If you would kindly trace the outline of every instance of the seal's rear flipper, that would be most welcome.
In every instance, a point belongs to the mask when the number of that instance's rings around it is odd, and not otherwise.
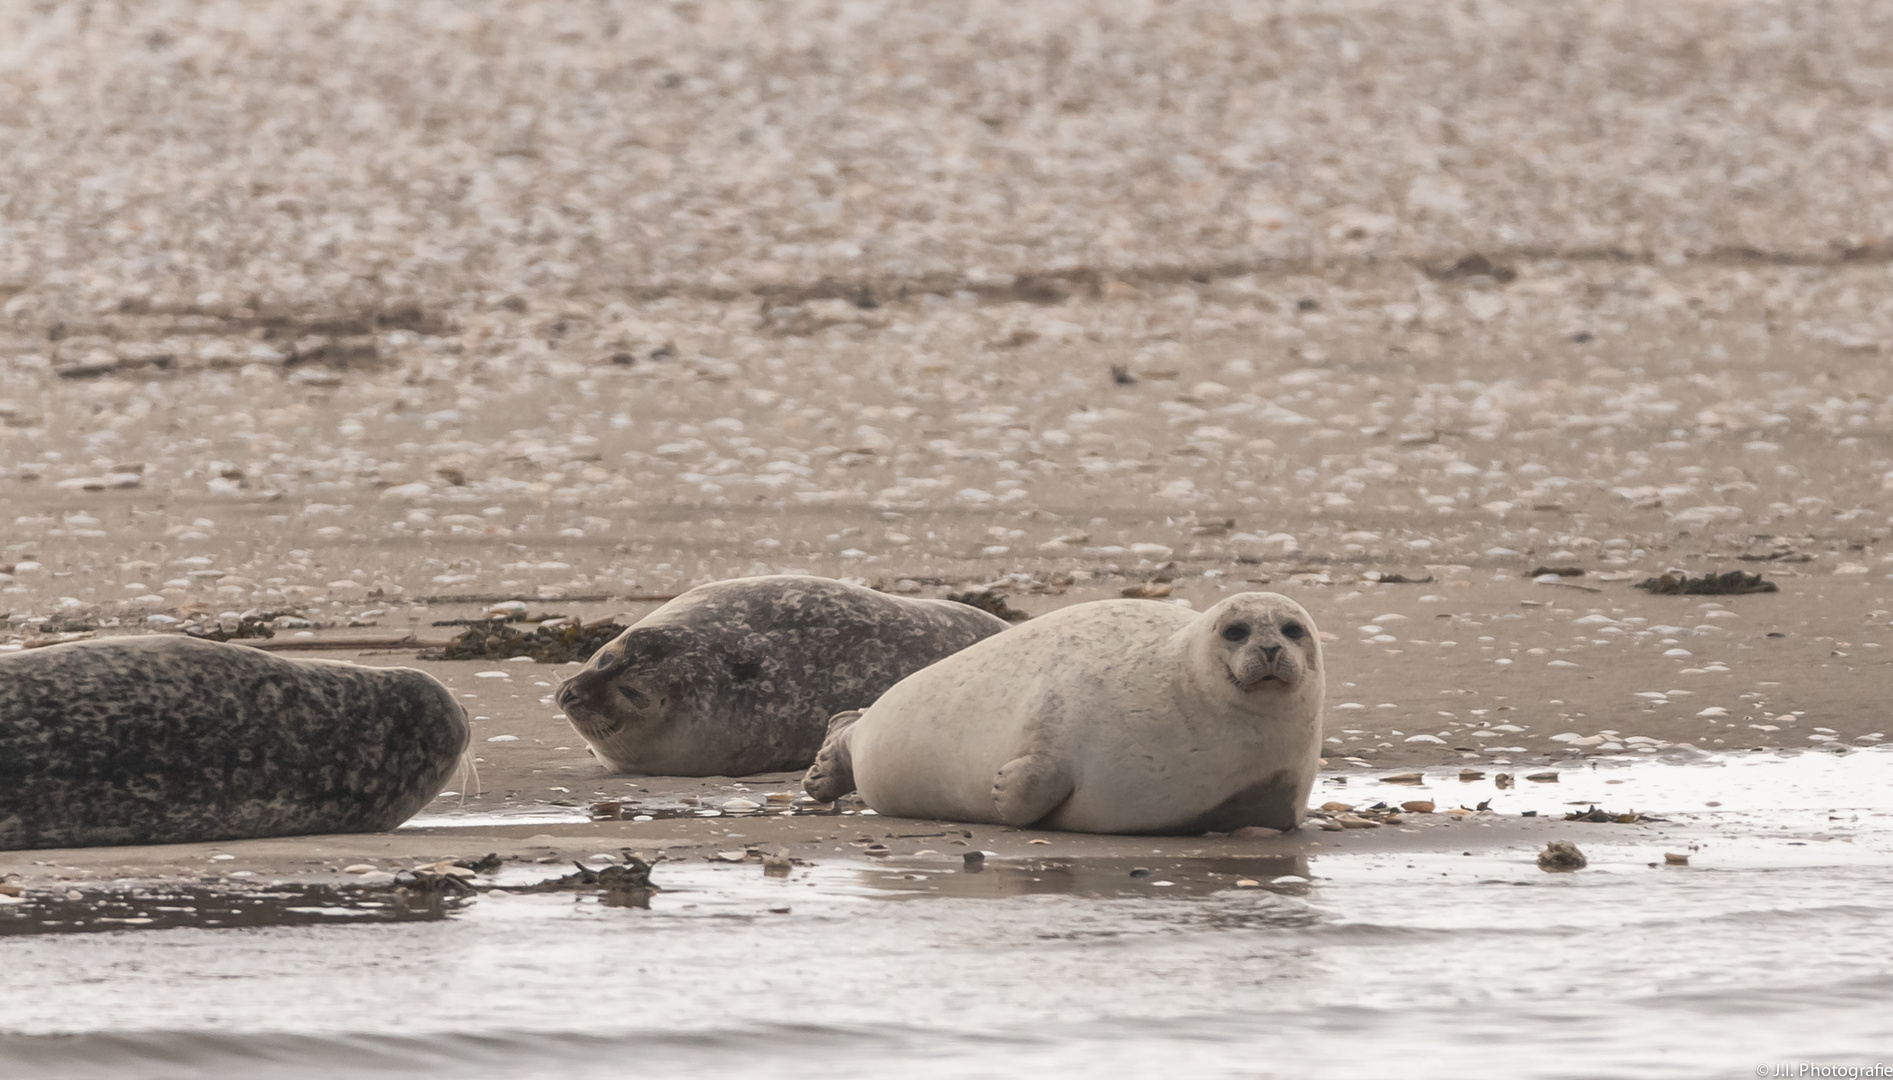
[[[1027,827],[1046,818],[1072,795],[1075,783],[1064,762],[1047,753],[1033,753],[1012,760],[998,770],[993,787],[993,798],[1002,823],[1019,828]]]
[[[852,728],[862,715],[862,709],[835,714],[830,720],[824,742],[813,764],[805,775],[804,786],[809,796],[819,802],[830,802],[855,790],[851,746]]]

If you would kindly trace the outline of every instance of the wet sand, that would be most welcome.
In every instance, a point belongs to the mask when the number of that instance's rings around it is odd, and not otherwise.
[[[854,816],[404,829],[391,837],[229,844],[214,863],[203,848],[146,849],[182,879],[111,864],[126,851],[50,852],[65,880],[41,870],[20,904],[60,921],[36,936],[8,938],[11,996],[0,1063],[48,1078],[96,1077],[155,1061],[179,1075],[406,1075],[423,1062],[522,1078],[617,1076],[629,1055],[654,1076],[816,1055],[830,1067],[903,1068],[919,1076],[1003,1075],[1023,1064],[1050,1076],[1094,1075],[1101,1069],[1217,1076],[1381,1075],[1696,1076],[1785,1059],[1845,1065],[1869,1060],[1888,1033],[1882,895],[1893,858],[1882,749],[1843,756],[1814,752],[1671,764],[1647,759],[1581,765],[1507,790],[1427,769],[1418,786],[1326,775],[1319,797],[1364,805],[1393,798],[1492,802],[1493,811],[1451,820],[1438,812],[1370,829],[1275,839],[1046,836]],[[319,891],[351,879],[309,864],[312,847],[337,860],[366,855],[380,868],[499,847],[517,858],[479,873],[478,897],[428,902],[379,885],[346,897]],[[661,854],[650,896],[524,891],[577,860],[602,869],[622,841]],[[1517,814],[1585,802],[1658,811],[1643,824],[1552,821]],[[1590,864],[1574,874],[1541,871],[1533,854],[1551,836],[1577,842]],[[798,855],[779,875],[742,857],[743,845],[783,843]],[[993,852],[975,872],[953,839]]]
[[[1780,804],[1779,824],[1768,792],[1751,789],[1773,755],[1754,750],[1749,769],[1731,769],[1743,759],[1673,754],[1662,760],[1567,761],[1559,766],[1444,767],[1379,774],[1325,772],[1311,800],[1316,809],[1300,831],[1171,837],[1086,835],[876,815],[852,797],[832,806],[809,804],[793,774],[737,778],[615,780],[603,788],[619,817],[598,819],[593,801],[462,800],[455,792],[393,833],[283,838],[119,848],[47,849],[0,854],[0,879],[25,889],[95,889],[171,879],[239,889],[271,881],[347,883],[367,869],[393,873],[497,854],[513,875],[557,876],[579,861],[622,860],[628,852],[643,859],[757,865],[767,856],[787,856],[801,865],[920,860],[941,869],[957,868],[970,852],[984,852],[995,869],[1060,859],[1113,876],[1130,867],[1222,860],[1280,864],[1267,874],[1307,873],[1308,861],[1325,856],[1437,854],[1461,851],[1529,868],[1550,840],[1575,839],[1632,848],[1648,861],[1711,839],[1739,807],[1744,831],[1793,830],[1773,838],[1829,841],[1852,834],[1856,827],[1797,818],[1807,810],[1792,799]],[[1615,786],[1651,767],[1670,770],[1660,796]],[[1568,822],[1563,815],[1593,808],[1638,820]],[[1847,797],[1848,812],[1885,815],[1873,798],[1857,792]],[[1879,750],[1857,772],[1884,768]],[[1401,811],[1408,802],[1432,803],[1429,810]],[[1675,776],[1688,777],[1679,797]]]

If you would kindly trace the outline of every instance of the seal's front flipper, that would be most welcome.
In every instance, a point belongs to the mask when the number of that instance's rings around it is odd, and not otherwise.
[[[1069,798],[1076,785],[1065,762],[1047,753],[1032,753],[1012,760],[999,769],[993,787],[993,796],[1000,820],[1007,825],[1022,828],[1043,820]]]
[[[855,790],[851,746],[852,728],[862,715],[862,709],[835,714],[830,720],[824,742],[814,762],[805,775],[804,786],[809,796],[819,802],[830,802]]]

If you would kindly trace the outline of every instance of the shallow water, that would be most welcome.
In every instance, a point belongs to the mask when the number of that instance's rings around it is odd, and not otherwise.
[[[0,937],[49,934],[105,933],[134,929],[150,931],[178,928],[248,928],[444,919],[464,902],[465,897],[435,893],[423,896],[407,892],[302,884],[273,884],[253,889],[193,886],[159,887],[38,895],[0,905]]]
[[[1322,851],[1297,859],[994,860],[972,875],[957,856],[827,861],[778,879],[749,864],[661,863],[648,911],[563,895],[484,896],[443,920],[373,925],[151,930],[9,939],[1,948],[9,975],[0,1021],[0,1074],[53,1077],[394,1075],[441,1066],[479,1077],[596,1077],[896,1069],[913,1077],[1046,1075],[1688,1077],[1753,1074],[1763,1062],[1870,1064],[1893,1043],[1893,751],[1670,763],[1640,761],[1567,770],[1557,783],[1459,783],[1454,769],[1427,776],[1425,788],[1365,781],[1321,785],[1319,798],[1487,798],[1507,813],[1589,800],[1668,818],[1668,839],[1645,827],[1572,822],[1559,831],[1584,847],[1591,867],[1573,875],[1540,872],[1524,845],[1372,854]],[[1664,866],[1661,852],[1691,845],[1691,866]]]

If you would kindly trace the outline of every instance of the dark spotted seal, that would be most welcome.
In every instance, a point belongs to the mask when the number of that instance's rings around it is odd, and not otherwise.
[[[389,830],[411,816],[437,795],[467,747],[470,731],[464,711],[446,688],[424,672],[320,660],[288,660],[249,648],[172,636],[80,641],[0,657],[0,849],[164,843]]]
[[[974,646],[899,683],[863,712],[839,714],[805,784],[810,795],[825,802],[854,789],[880,814],[1098,833],[1181,834],[1256,825],[1288,830],[1300,824],[1319,761],[1325,673],[1317,628],[1302,606],[1276,593],[1244,593],[1228,597],[1199,615],[1178,606],[1131,599],[1078,604],[1033,620],[1001,640]]]
[[[870,704],[887,688],[917,670],[1009,627],[1007,622],[967,605],[948,601],[901,598],[825,578],[784,575],[731,580],[697,587],[654,611],[595,654],[588,665],[558,689],[559,705],[602,763],[618,772],[658,775],[736,775],[807,768],[820,747],[830,715]]]

